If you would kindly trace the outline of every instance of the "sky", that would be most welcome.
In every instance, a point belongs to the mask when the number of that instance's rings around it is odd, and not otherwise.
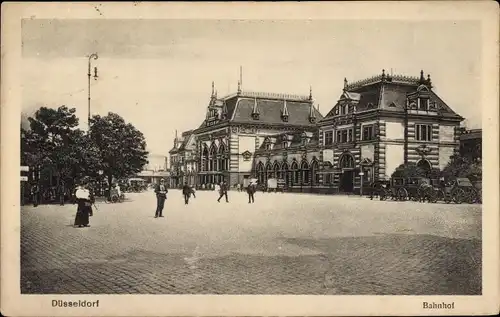
[[[468,128],[481,128],[480,82],[481,74],[481,29],[479,23],[472,21],[427,21],[423,23],[388,20],[292,20],[282,21],[260,20],[55,20],[27,19],[22,22],[22,72],[22,111],[29,116],[41,106],[56,107],[63,105],[76,108],[83,129],[87,127],[88,55],[97,51],[99,58],[91,63],[98,68],[99,78],[91,83],[91,113],[103,115],[115,111],[145,134],[149,152],[159,155],[167,155],[172,146],[175,132],[197,128],[203,120],[210,97],[213,80],[219,97],[236,91],[241,66],[243,70],[243,90],[308,95],[311,85],[315,101],[324,115],[334,106],[341,93],[344,77],[350,82],[380,74],[383,68],[388,73],[419,76],[421,69],[430,74],[437,94],[453,109],[465,118]]]

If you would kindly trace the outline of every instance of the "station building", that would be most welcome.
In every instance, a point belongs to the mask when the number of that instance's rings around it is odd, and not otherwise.
[[[460,145],[460,135],[459,126],[463,118],[452,110],[435,92],[429,75],[425,78],[422,70],[420,77],[386,75],[383,70],[380,75],[351,83],[344,79],[344,87],[337,102],[324,118],[318,120],[316,124],[317,130],[303,131],[296,133],[284,133],[267,136],[257,154],[254,173],[261,181],[278,176],[285,178],[289,191],[324,192],[358,192],[363,182],[363,187],[377,180],[388,180],[396,168],[403,163],[416,163],[419,167],[429,170],[435,168],[443,169]]]
[[[270,178],[284,178],[287,190],[301,192],[358,192],[361,187],[378,180],[387,180],[398,166],[404,163],[415,163],[423,169],[444,168],[454,153],[460,149],[460,122],[464,119],[455,112],[435,93],[429,74],[425,78],[423,71],[416,77],[397,75],[388,75],[383,71],[379,75],[351,83],[344,79],[344,86],[336,103],[324,118],[315,106],[311,90],[308,96],[242,91],[240,84],[236,93],[218,98],[213,85],[205,119],[199,127],[185,134],[177,140],[170,154],[172,165],[179,159],[187,172],[185,153],[189,153],[193,177],[188,179],[191,185],[214,184],[225,180],[232,186],[254,177],[264,184]]]

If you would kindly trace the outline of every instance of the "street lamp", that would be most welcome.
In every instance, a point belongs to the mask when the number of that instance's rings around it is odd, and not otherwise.
[[[89,56],[88,63],[88,126],[90,131],[91,106],[91,94],[90,90],[91,86],[91,76],[92,78],[91,69],[91,60],[93,59],[97,61],[98,57],[97,53],[94,53]],[[94,80],[97,80],[98,77],[97,72],[97,67],[94,67]]]

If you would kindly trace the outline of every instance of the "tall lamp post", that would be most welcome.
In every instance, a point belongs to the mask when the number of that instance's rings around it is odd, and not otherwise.
[[[97,53],[94,53],[89,56],[88,63],[88,127],[90,132],[91,107],[91,76],[92,78],[91,69],[91,60],[93,59],[97,61],[98,57]],[[97,67],[94,67],[94,80],[97,80],[98,77],[97,72]]]

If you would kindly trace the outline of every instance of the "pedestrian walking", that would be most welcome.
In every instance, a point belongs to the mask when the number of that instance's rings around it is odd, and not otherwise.
[[[228,197],[227,192],[228,190],[226,182],[223,181],[220,185],[219,195],[220,193],[220,195],[217,201],[220,202],[220,199],[225,196],[226,201],[228,204]]]
[[[79,228],[84,227],[90,227],[89,222],[89,217],[93,216],[92,204],[95,202],[94,196],[92,192],[89,187],[89,185],[86,181],[82,181],[82,182],[77,188],[75,194],[77,205],[77,212],[75,217],[74,226],[78,226]]]
[[[163,213],[164,204],[167,197],[168,190],[165,184],[165,183],[164,179],[161,179],[159,184],[156,186],[155,190],[157,201],[157,206],[155,216],[155,218],[162,217],[164,217],[162,213]]]
[[[37,207],[39,203],[40,189],[37,183],[34,183],[31,188],[31,194],[34,208],[35,207]]]
[[[61,180],[59,185],[58,192],[60,205],[63,206],[65,201],[66,189],[65,183],[64,180]]]
[[[185,205],[188,205],[190,196],[193,191],[191,187],[189,186],[187,182],[185,182],[184,187],[183,185],[182,192],[184,197]]]
[[[247,187],[248,201],[249,199],[248,203],[254,203],[254,194],[256,190],[256,185],[252,183],[250,183]]]
[[[191,193],[193,196],[193,198],[197,198],[196,197],[195,193],[196,195],[196,191],[194,187],[195,186],[191,187]]]

